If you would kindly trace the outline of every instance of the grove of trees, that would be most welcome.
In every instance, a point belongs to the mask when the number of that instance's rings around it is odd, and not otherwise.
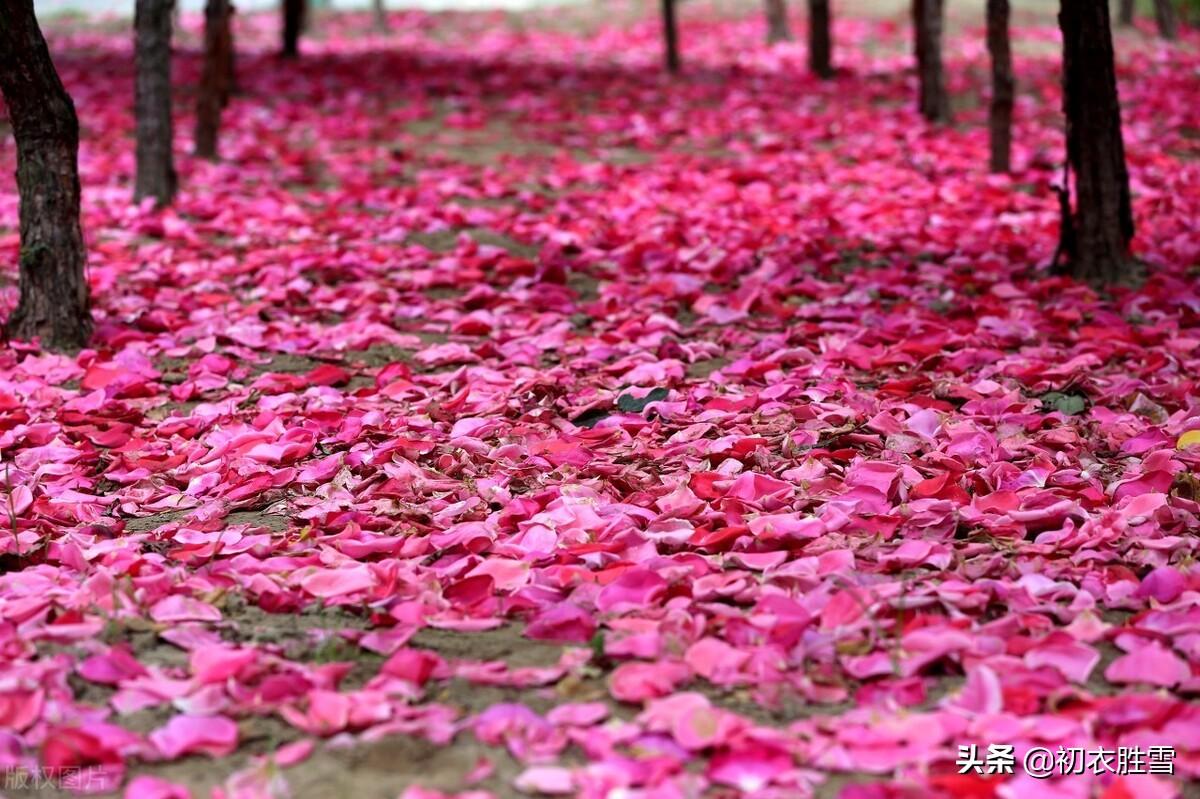
[[[35,19],[31,0],[5,0],[3,90],[19,148],[18,178],[22,200],[21,302],[7,324],[10,336],[41,336],[45,346],[71,348],[84,344],[89,328],[87,291],[79,229],[79,188],[76,174],[77,126],[70,101],[57,76]],[[1067,160],[1076,195],[1064,205],[1060,263],[1079,279],[1103,282],[1128,280],[1134,267],[1130,251],[1133,227],[1108,6],[1088,0],[1062,0],[1063,78]],[[134,26],[137,73],[135,96],[137,128],[135,197],[169,205],[176,191],[170,75],[172,0],[137,0]],[[231,2],[210,0],[206,6],[205,63],[198,93],[195,138],[197,156],[217,158],[221,109],[228,101],[234,80]],[[1011,162],[1014,86],[1007,0],[988,0],[986,24],[993,83],[989,119],[991,171],[1006,172]],[[944,0],[912,0],[912,18],[919,112],[932,123],[945,123],[951,114],[942,55]],[[831,17],[829,0],[808,0],[810,70],[821,78],[833,78]],[[282,56],[296,59],[307,12],[306,0],[282,0]],[[661,0],[666,69],[673,73],[683,68],[675,0]],[[767,40],[777,42],[791,38],[783,0],[766,0]],[[1176,36],[1176,21],[1169,1],[1156,2],[1158,24],[1164,38]],[[1133,4],[1122,4],[1120,19],[1126,24]]]

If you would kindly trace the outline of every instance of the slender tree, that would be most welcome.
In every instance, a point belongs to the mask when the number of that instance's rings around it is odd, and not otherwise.
[[[86,254],[80,224],[80,185],[77,163],[79,132],[75,108],[56,71],[35,16],[32,0],[0,0],[0,85],[16,143],[20,244],[19,271],[20,299],[4,330],[10,338],[29,340],[39,336],[43,347],[56,350],[76,350],[86,344],[92,325],[85,269]]]
[[[1175,40],[1177,36],[1177,17],[1172,0],[1155,0],[1154,5],[1155,15],[1158,28],[1161,37],[1167,40]]]
[[[218,157],[218,144],[221,110],[227,103],[230,95],[233,76],[232,6],[229,0],[207,0],[205,11],[205,56],[197,99],[195,135],[195,155],[214,160]]]
[[[282,0],[283,25],[282,30],[282,57],[292,59],[299,57],[299,44],[300,36],[306,25],[307,9],[307,0]]]
[[[136,160],[135,200],[152,197],[160,204],[168,204],[173,198],[177,183],[172,150],[173,137],[170,72],[171,12],[172,0],[137,0],[135,8],[135,48],[136,70],[135,86]]]
[[[918,107],[921,114],[931,121],[938,122],[949,119],[949,102],[945,87],[942,54],[943,0],[913,0],[915,48],[919,82],[919,96]]]
[[[1091,0],[1061,0],[1059,19],[1064,48],[1063,62],[1064,110],[1067,122],[1066,144],[1069,169],[1073,173],[1076,197],[1072,214],[1066,201],[1060,250],[1071,273],[1079,279],[1108,284],[1130,280],[1137,271],[1129,250],[1134,231],[1129,182],[1123,144],[1108,4]]]
[[[1014,80],[1009,31],[1010,8],[1008,0],[987,0],[987,42],[992,64],[992,92],[989,111],[990,155],[990,167],[993,172],[1006,173],[1011,167],[1012,122],[1014,102]]]
[[[386,32],[388,29],[387,15],[384,0],[372,0],[372,6],[375,29],[380,32]]]
[[[237,59],[233,36],[233,15],[237,11],[231,2],[229,21],[229,47],[223,53],[222,73],[224,77],[222,85],[223,92],[221,100],[222,110],[228,105],[232,97],[238,90],[238,83],[236,71],[236,65]]]
[[[665,54],[665,61],[668,72],[678,73],[681,66],[677,28],[675,0],[661,0],[661,9],[664,34]]]
[[[773,44],[789,40],[792,38],[787,16],[786,0],[765,0],[765,15],[767,23],[767,44]]]
[[[809,0],[809,64],[812,72],[822,78],[831,78],[834,74],[832,58],[831,13],[829,0]]]
[[[1135,0],[1119,0],[1119,25],[1128,27],[1133,25],[1135,8]]]

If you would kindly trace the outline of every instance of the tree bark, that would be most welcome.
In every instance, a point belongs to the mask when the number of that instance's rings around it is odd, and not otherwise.
[[[786,0],[765,0],[765,15],[767,23],[767,44],[773,44],[788,41],[792,38],[787,16]]]
[[[389,29],[384,0],[372,0],[372,6],[374,21],[374,26],[377,31],[381,32],[385,32]]]
[[[229,0],[207,0],[205,11],[205,57],[197,99],[195,135],[195,155],[216,161],[219,151],[218,145],[221,111],[228,101],[230,91],[233,46],[231,25],[232,7]]]
[[[661,0],[661,10],[664,35],[666,69],[671,73],[676,73],[680,71],[681,61],[679,50],[678,34],[676,16],[675,0]]]
[[[299,57],[299,40],[306,23],[307,9],[307,0],[282,0],[283,23],[282,40],[282,57],[292,59]]]
[[[228,7],[228,12],[225,24],[228,36],[228,46],[222,49],[220,66],[222,79],[221,86],[222,90],[221,101],[221,108],[224,109],[229,103],[233,95],[237,90],[236,63],[236,53],[233,35],[233,19],[236,9],[231,0],[223,0]],[[207,34],[207,20],[206,22],[206,36]]]
[[[936,122],[946,121],[949,117],[949,103],[945,88],[942,55],[943,0],[913,0],[915,47],[919,81],[919,92],[918,107],[921,114],[929,120]]]
[[[992,93],[989,112],[990,152],[990,168],[992,172],[1007,173],[1011,168],[1012,121],[1014,102],[1014,80],[1009,31],[1010,9],[1009,0],[987,0],[987,42],[992,64]]]
[[[80,185],[77,166],[79,132],[74,106],[56,71],[35,17],[32,0],[0,0],[0,87],[16,142],[20,243],[19,270],[20,298],[4,329],[8,337],[27,341],[39,336],[43,347],[55,350],[76,350],[86,345],[92,326],[88,288],[84,269],[86,256],[80,224]]]
[[[177,181],[173,160],[172,143],[173,136],[171,101],[170,62],[172,0],[137,0],[135,12],[136,43],[135,47],[136,69],[135,89],[136,157],[135,201],[151,196],[161,205],[169,204],[175,193]]]
[[[1091,0],[1062,0],[1059,17],[1064,45],[1064,110],[1067,122],[1067,160],[1074,177],[1076,200],[1074,213],[1063,218],[1063,244],[1070,272],[1079,279],[1106,284],[1128,281],[1136,275],[1136,267],[1129,250],[1134,231],[1129,182],[1123,144],[1108,4]]]
[[[809,61],[811,72],[824,79],[833,78],[832,53],[831,16],[829,0],[809,0]]]
[[[1122,26],[1132,26],[1134,22],[1135,4],[1135,0],[1119,0],[1119,24]]]
[[[1172,0],[1155,0],[1155,15],[1158,28],[1161,38],[1174,41],[1177,37],[1177,18]]]

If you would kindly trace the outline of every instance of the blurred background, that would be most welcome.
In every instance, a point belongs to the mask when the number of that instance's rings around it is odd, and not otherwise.
[[[611,8],[630,5],[619,0],[382,0],[386,10],[419,9],[438,11],[506,10],[516,12],[563,6],[584,6],[594,10],[601,19],[608,18]],[[84,15],[96,17],[132,17],[135,0],[33,0],[39,19]],[[833,0],[834,19],[844,16],[876,16],[908,21],[912,0]],[[1009,0],[1017,20],[1046,22],[1057,14],[1060,0]],[[982,24],[986,0],[944,0],[948,21],[961,20]],[[309,8],[317,12],[364,10],[372,8],[372,0],[308,0]],[[711,0],[705,4],[735,12],[756,13],[764,0]],[[1200,26],[1200,0],[1173,0],[1181,21]],[[281,0],[233,0],[235,8],[245,12],[279,9]],[[1154,17],[1154,0],[1133,0],[1138,18],[1152,25]],[[807,0],[786,0],[789,15],[798,23],[807,15]],[[184,13],[202,13],[206,0],[175,0]],[[635,4],[656,15],[659,0],[635,0]],[[1109,0],[1114,16],[1123,0]],[[677,0],[684,7],[689,0]]]
[[[389,9],[419,8],[433,10],[510,9],[515,10],[575,3],[580,0],[387,0],[386,5]],[[79,13],[112,16],[132,16],[135,0],[35,0],[35,8],[39,18],[49,15]],[[372,0],[310,0],[311,7],[318,9],[348,10],[370,8]],[[235,7],[246,11],[278,8],[278,0],[235,0]],[[177,0],[184,12],[201,12],[204,7],[204,0]]]

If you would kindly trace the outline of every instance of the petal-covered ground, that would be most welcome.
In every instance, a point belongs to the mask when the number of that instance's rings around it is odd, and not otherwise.
[[[1016,174],[986,175],[986,58],[979,16],[959,12],[946,50],[957,123],[932,129],[916,117],[905,18],[838,15],[838,79],[811,79],[803,43],[764,48],[760,15],[684,5],[685,76],[664,77],[652,7],[618,5],[520,16],[393,14],[391,36],[370,35],[364,15],[322,19],[299,64],[275,59],[275,15],[239,18],[238,93],[226,113],[221,164],[189,158],[200,20],[186,17],[175,64],[181,196],[166,212],[132,206],[132,58],[125,24],[50,24],[52,51],[81,115],[84,212],[98,325],[93,349],[65,358],[15,344],[0,352],[0,770],[12,797],[109,790],[137,799],[295,797],[507,797],[523,792],[594,797],[1195,797],[1200,727],[1200,38],[1164,46],[1147,31],[1120,32],[1117,49],[1144,286],[1103,294],[1045,273],[1056,243],[1063,138],[1053,18],[1018,14]],[[961,745],[1063,748],[1174,747],[1173,775],[1116,775],[1117,764],[1060,779],[958,773]],[[1,312],[16,304],[16,190],[0,184]],[[4,139],[0,174],[14,170],[14,147]]]

